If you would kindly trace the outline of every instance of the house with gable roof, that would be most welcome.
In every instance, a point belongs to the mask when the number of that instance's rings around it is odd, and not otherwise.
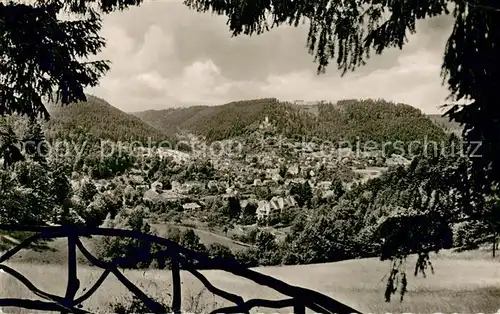
[[[262,200],[258,202],[258,207],[256,213],[257,219],[264,219],[268,217],[272,214],[281,214],[285,210],[297,206],[297,203],[293,197],[294,196],[279,197],[275,196],[269,201]]]

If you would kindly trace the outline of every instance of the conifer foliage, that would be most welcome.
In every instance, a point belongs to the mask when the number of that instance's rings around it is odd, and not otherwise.
[[[101,27],[101,14],[139,4],[139,0],[83,1],[70,1],[51,0],[23,3],[12,1],[0,3],[0,44],[1,48],[0,67],[0,115],[7,115],[15,113],[32,117],[41,116],[48,118],[49,114],[44,105],[44,100],[57,100],[64,104],[86,100],[84,88],[98,85],[99,78],[109,69],[108,61],[88,61],[105,47],[105,41],[99,34]],[[70,15],[71,19],[62,19],[64,15]]]

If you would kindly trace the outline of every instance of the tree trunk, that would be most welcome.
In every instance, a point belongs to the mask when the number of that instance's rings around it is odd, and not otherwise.
[[[493,236],[493,243],[492,248],[493,246],[492,253],[492,257],[495,258],[496,254],[497,239],[496,232]]]

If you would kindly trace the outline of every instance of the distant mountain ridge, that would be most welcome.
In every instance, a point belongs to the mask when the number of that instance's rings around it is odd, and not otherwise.
[[[438,115],[427,116],[417,109],[405,104],[398,104],[382,100],[344,100],[334,104],[325,102],[283,102],[273,98],[258,99],[233,102],[217,106],[196,106],[126,113],[114,107],[103,99],[89,95],[88,101],[65,106],[49,105],[48,109],[51,114],[51,120],[45,124],[48,138],[63,137],[77,133],[103,139],[119,141],[151,141],[175,140],[175,134],[185,131],[204,136],[209,140],[219,140],[245,135],[255,131],[263,120],[268,117],[270,121],[279,131],[288,136],[315,137],[331,140],[340,140],[409,141],[426,137],[431,140],[441,140],[446,133],[457,129],[457,124],[453,124]]]
[[[334,104],[325,102],[321,102],[314,104],[310,102],[283,102],[273,98],[266,98],[233,102],[217,106],[198,106],[160,110],[149,110],[133,114],[150,125],[168,134],[172,134],[184,130],[204,136],[209,140],[219,140],[235,136],[242,136],[254,130],[266,116],[279,131],[291,136],[301,136],[318,137],[330,140],[346,139],[350,140],[401,141],[410,141],[426,137],[430,140],[440,140],[444,138],[446,131],[443,126],[435,123],[418,109],[405,104],[398,104],[382,100],[343,100]]]

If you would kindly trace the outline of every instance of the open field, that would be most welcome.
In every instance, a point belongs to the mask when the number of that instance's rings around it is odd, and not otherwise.
[[[382,262],[376,259],[354,260],[335,263],[301,266],[257,268],[256,270],[293,284],[319,291],[367,313],[402,313],[406,312],[419,313],[493,313],[500,309],[500,268],[497,260],[493,260],[486,252],[455,253],[445,252],[432,257],[435,274],[429,274],[427,278],[413,277],[414,258],[409,259],[407,263],[408,279],[408,290],[404,302],[400,303],[397,295],[391,303],[385,303],[383,295],[386,281],[382,279],[389,269],[388,262]],[[38,287],[53,293],[64,294],[66,270],[56,265],[39,265],[11,262],[10,265],[30,279]],[[275,299],[280,298],[280,294],[252,282],[221,271],[203,271],[205,275],[215,286],[241,295],[246,299],[256,297]],[[132,281],[144,287],[152,296],[165,295],[170,291],[170,271],[151,270],[146,272],[140,271],[125,271],[125,275]],[[129,295],[116,279],[110,276],[92,298],[84,304],[87,309],[103,313],[109,311],[109,302],[120,300]],[[33,298],[31,293],[6,274],[0,274],[1,297],[16,297]],[[212,309],[213,302],[217,302],[219,306],[226,303],[206,292],[203,296],[200,304],[185,299],[185,310],[200,313]],[[202,291],[202,285],[189,274],[182,273],[183,293],[186,299]],[[79,270],[79,276],[83,287],[89,288],[91,284],[97,280],[101,270],[83,265]],[[259,309],[259,312],[271,312],[271,310]],[[280,313],[290,312],[288,308]]]
[[[198,228],[193,228],[184,226],[165,223],[161,224],[157,223],[152,223],[151,225],[160,235],[166,233],[169,228],[173,227],[177,228],[182,231],[189,229],[193,229],[200,239],[200,242],[207,246],[214,243],[218,243],[226,246],[233,251],[238,251],[250,247],[250,245],[237,241],[231,239],[231,238],[216,234],[212,232]]]

